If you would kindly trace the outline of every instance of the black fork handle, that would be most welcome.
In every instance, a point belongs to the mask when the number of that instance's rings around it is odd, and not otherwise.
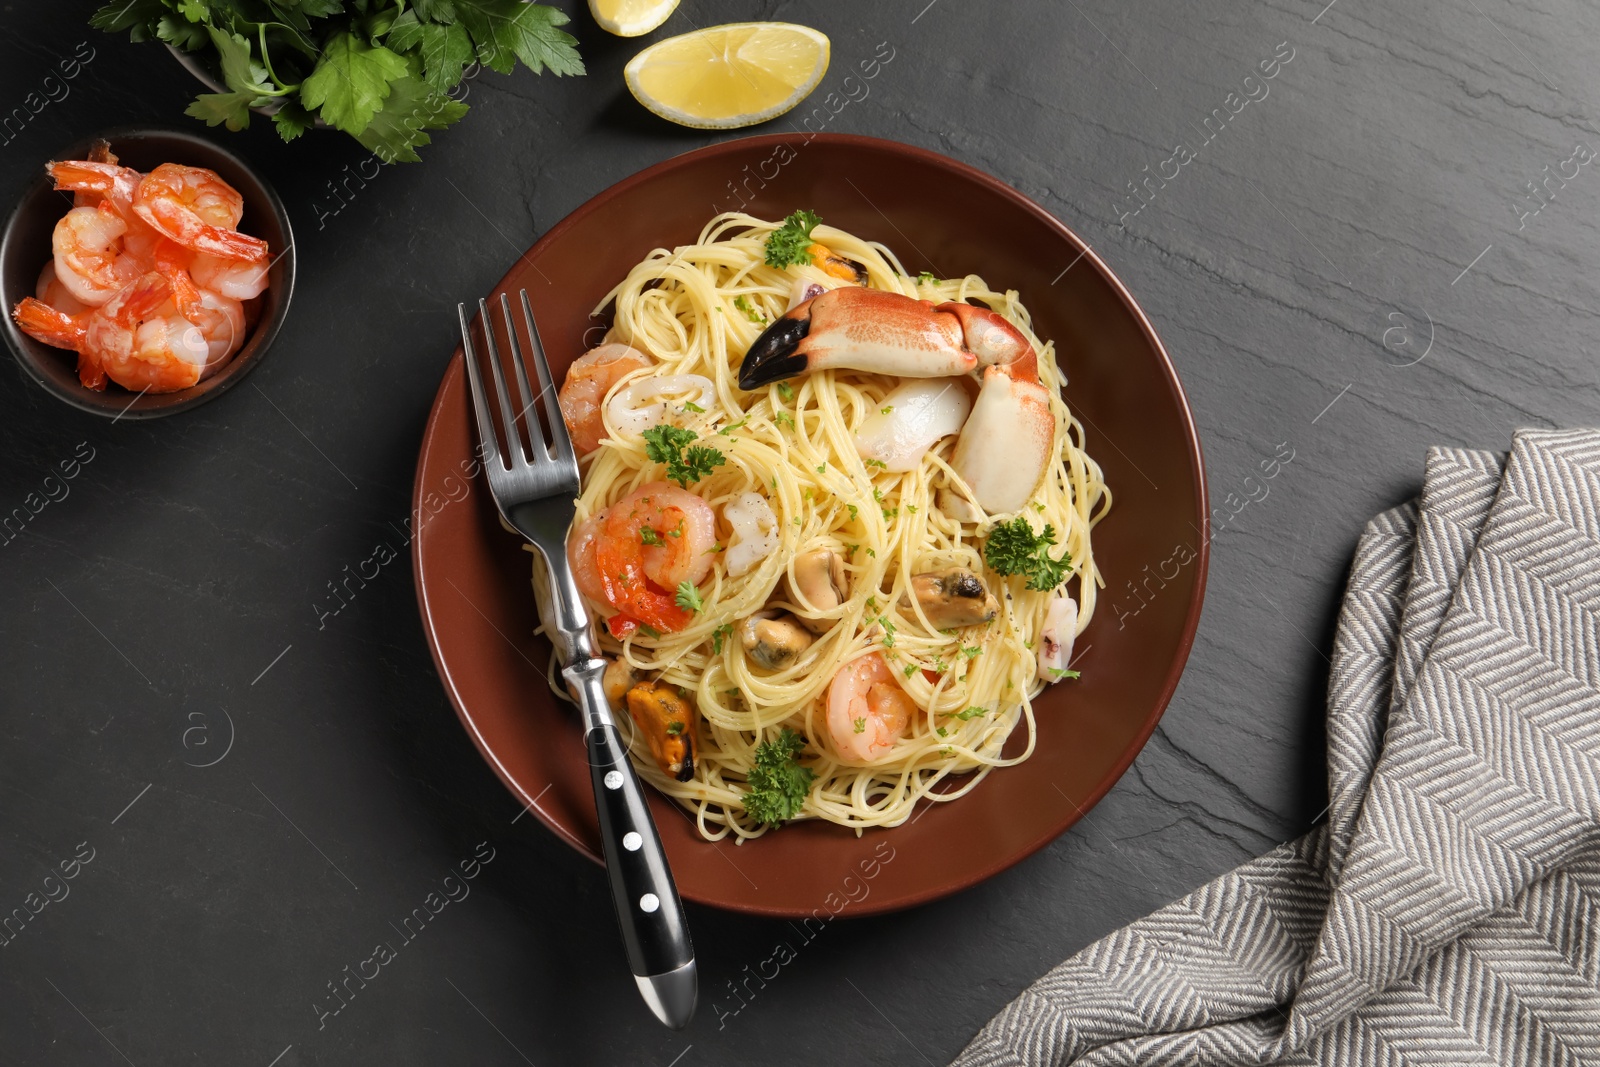
[[[617,918],[631,969],[647,1002],[663,1023],[677,1030],[689,1022],[695,1006],[694,952],[683,909],[643,788],[615,725],[601,683],[605,661],[595,658],[566,667],[562,673],[576,691],[584,712],[586,746],[596,802],[602,846]]]

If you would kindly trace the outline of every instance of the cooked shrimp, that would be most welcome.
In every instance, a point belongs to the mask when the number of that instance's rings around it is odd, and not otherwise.
[[[583,596],[598,604],[609,604],[604,585],[601,580],[595,553],[595,540],[603,531],[609,509],[602,509],[574,527],[569,536],[567,544],[568,559],[577,585]]]
[[[48,260],[44,265],[37,281],[35,295],[38,299],[58,311],[71,315],[76,315],[88,310],[88,306],[75,298],[60,281],[56,274],[53,260]]]
[[[74,207],[57,223],[52,238],[56,277],[73,297],[86,305],[97,306],[104,304],[143,273],[138,263],[125,253],[121,240],[128,226],[112,213],[105,213],[94,207]]]
[[[625,344],[607,343],[590,350],[572,364],[559,391],[559,403],[574,446],[579,455],[587,454],[597,448],[606,435],[602,412],[603,401],[612,388],[626,375],[651,365],[653,361],[645,354]]]
[[[198,382],[207,360],[208,346],[198,330],[178,313],[172,301],[172,287],[168,279],[158,272],[149,272],[89,316],[83,354],[96,361],[110,379],[131,390],[166,392],[186,388]]]
[[[55,182],[55,189],[75,191],[75,205],[91,205],[121,220],[128,227],[123,236],[123,248],[127,254],[146,264],[150,261],[154,245],[162,236],[140,217],[134,209],[134,196],[144,176],[136,170],[116,165],[114,156],[108,154],[108,160],[77,160],[47,163],[47,170]]]
[[[145,320],[136,329],[132,351],[124,358],[114,359],[101,355],[101,362],[109,378],[128,389],[161,392],[175,391],[193,386],[205,375],[208,346],[194,326],[180,316],[173,314]]]
[[[246,334],[244,313],[240,302],[201,288],[198,292],[198,300],[183,309],[182,314],[199,332],[207,347],[207,356],[201,377],[206,378],[222,368],[242,345]]]
[[[69,313],[37,298],[29,297],[19,302],[13,310],[13,318],[24,332],[42,342],[56,347],[77,350],[84,343],[89,312]]]
[[[99,308],[91,308],[76,314],[68,314],[34,298],[24,298],[12,312],[19,326],[31,336],[53,346],[73,350],[79,353],[78,372],[81,384],[95,390],[104,390],[107,376],[104,364],[107,353],[130,355],[135,349],[135,332],[144,319],[170,303],[170,285],[159,273],[149,273],[125,288]]]
[[[267,242],[235,231],[244,211],[242,197],[212,170],[164,162],[144,178],[133,196],[134,209],[139,216],[162,234],[195,251],[228,259],[256,262],[266,261],[268,255]]]
[[[109,142],[102,138],[93,143],[86,156],[86,162],[114,164],[119,162],[118,158],[111,149]],[[77,191],[74,197],[74,206],[95,206],[100,202],[101,198],[98,194],[86,191]]]
[[[30,297],[19,302],[12,312],[14,320],[25,333],[43,343],[77,352],[79,356],[77,367],[80,384],[87,388],[98,391],[105,389],[106,377],[103,368],[88,346],[86,339],[88,324],[95,315],[96,309],[89,309],[76,313],[68,313],[38,299]]]
[[[260,295],[268,286],[268,263],[264,261],[245,261],[214,256],[196,252],[192,257],[189,270],[197,285],[221,296],[236,300],[248,300]]]
[[[889,752],[904,733],[918,707],[899,685],[894,672],[879,653],[875,652],[848,663],[840,669],[828,686],[827,727],[835,748],[844,759],[868,764]]]
[[[56,190],[69,190],[79,194],[87,194],[82,199],[96,206],[103,202],[125,220],[133,214],[133,197],[144,176],[140,172],[114,163],[88,160],[69,160],[47,162],[46,170],[55,182]]]
[[[694,616],[675,602],[676,588],[685,581],[696,586],[710,571],[716,536],[714,511],[701,497],[664,483],[650,483],[610,507],[602,533],[595,537],[595,565],[608,602],[630,619],[667,633],[682,630]]]

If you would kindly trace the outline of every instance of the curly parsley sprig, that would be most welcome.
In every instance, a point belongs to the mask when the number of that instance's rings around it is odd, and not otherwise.
[[[651,461],[666,464],[668,478],[679,483],[684,488],[711,474],[714,468],[726,462],[725,456],[718,449],[690,444],[699,438],[696,432],[666,424],[643,430],[647,456]]]
[[[780,227],[768,235],[765,245],[765,263],[780,270],[792,264],[809,264],[814,260],[809,251],[812,230],[822,222],[821,217],[810,210],[800,209],[785,218]]]
[[[748,788],[743,798],[744,810],[761,823],[775,825],[791,819],[801,808],[816,777],[812,770],[799,764],[796,758],[804,746],[804,739],[790,727],[784,727],[777,738],[759,744],[754,751],[754,765],[748,776]]]
[[[1026,588],[1038,591],[1048,591],[1061,584],[1072,568],[1071,553],[1064,553],[1059,561],[1049,555],[1048,549],[1057,544],[1053,526],[1047,523],[1042,532],[1035,534],[1025,517],[1019,516],[1006,522],[997,523],[989,532],[984,551],[985,560],[989,568],[1002,575],[1014,575],[1026,577]]]

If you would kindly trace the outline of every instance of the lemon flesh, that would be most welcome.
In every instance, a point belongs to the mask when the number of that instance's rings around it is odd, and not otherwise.
[[[638,36],[648,33],[661,25],[678,7],[679,0],[589,0],[589,9],[596,22],[605,30],[615,35],[626,37]]]
[[[789,23],[753,22],[712,27],[664,40],[647,48],[628,63],[624,73],[629,90],[647,109],[675,123],[696,128],[727,129],[758,124],[791,110],[815,88],[827,70],[830,52],[829,38],[814,29]]]

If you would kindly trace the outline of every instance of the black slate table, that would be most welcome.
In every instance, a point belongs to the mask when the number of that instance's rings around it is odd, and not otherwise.
[[[608,37],[568,0],[590,74],[580,79],[485,74],[470,83],[471,114],[411,164],[373,169],[357,144],[330,134],[283,146],[265,123],[219,139],[259,164],[289,205],[301,266],[293,313],[268,362],[218,402],[169,420],[115,423],[70,411],[12,370],[0,376],[0,514],[49,489],[48,504],[0,546],[0,916],[39,906],[0,946],[0,1027],[7,1064],[306,1064],[944,1064],[1002,1003],[1071,951],[1311,825],[1325,805],[1323,703],[1335,608],[1354,541],[1368,516],[1416,492],[1428,444],[1504,448],[1514,427],[1594,424],[1598,174],[1593,173],[1600,10],[1568,0],[1534,9],[1493,0],[1068,3],[761,3],[691,0],[652,38],[722,21],[777,17],[830,34],[835,68],[816,97],[886,44],[895,58],[825,128],[906,140],[989,170],[1040,202],[1089,240],[1144,304],[1182,374],[1204,441],[1217,530],[1205,616],[1178,696],[1134,768],[1084,822],[1041,853],[976,889],[909,913],[833,925],[808,942],[793,926],[691,907],[703,1001],[692,1028],[673,1035],[648,1018],[626,973],[601,871],[520,812],[460,729],[431,668],[403,555],[333,618],[317,613],[328,584],[402,535],[420,429],[456,336],[454,303],[486,292],[522,248],[601,187],[710,138],[657,121],[631,101],[620,71],[640,44]],[[178,125],[195,84],[158,49],[88,30],[89,3],[12,2],[0,42],[0,187],[7,203],[54,149],[95,129],[134,122]],[[426,926],[402,941],[392,930],[465,862],[475,873]],[[370,982],[349,980],[384,939],[404,945]],[[1270,482],[1251,479],[1272,456],[1292,455]]]

